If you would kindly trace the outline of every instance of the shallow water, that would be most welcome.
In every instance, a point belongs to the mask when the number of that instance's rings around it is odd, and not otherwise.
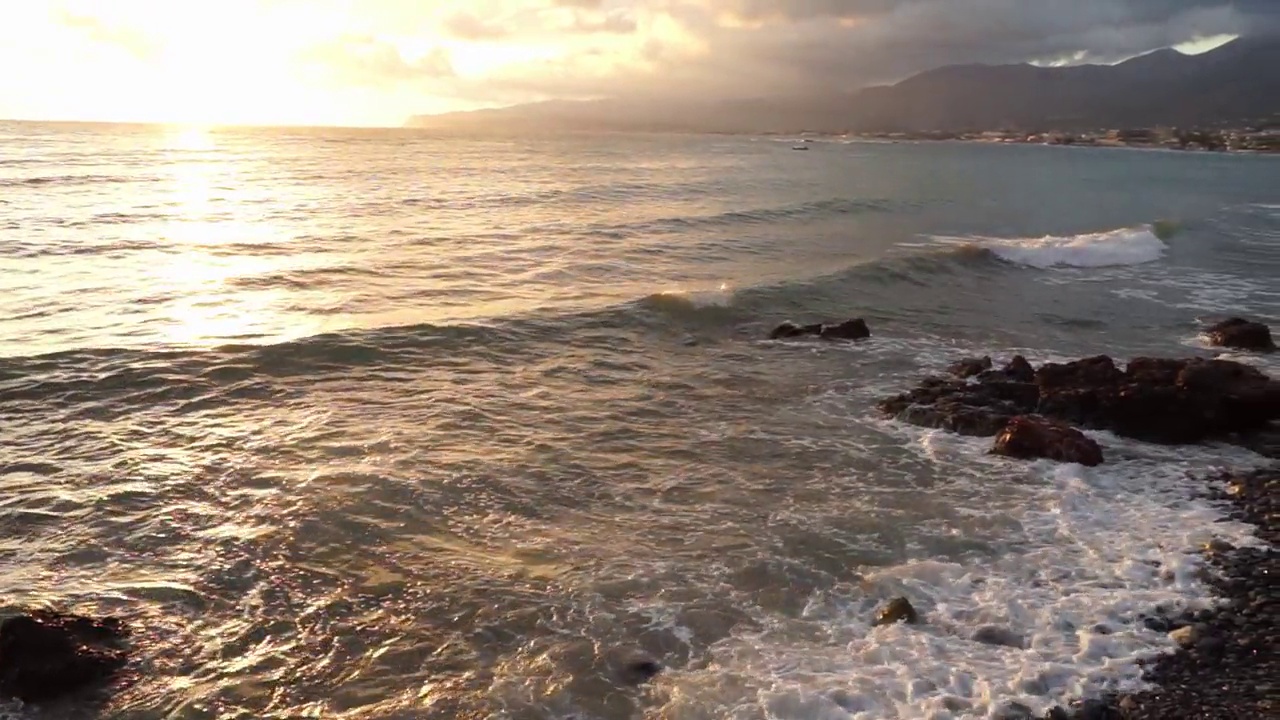
[[[1208,603],[1192,551],[1213,532],[1241,542],[1248,533],[1193,497],[1186,471],[1260,460],[1230,447],[1162,449],[1100,434],[1109,462],[1098,470],[989,458],[985,443],[907,427],[877,417],[874,401],[964,353],[1025,354],[1037,361],[1096,353],[1210,354],[1197,340],[1197,321],[1228,313],[1280,316],[1280,165],[1273,158],[1031,147],[814,143],[808,154],[766,139],[612,135],[458,142],[409,131],[247,131],[13,124],[0,127],[0,489],[0,588],[9,607],[38,603],[123,615],[137,627],[138,668],[102,713],[143,718],[982,718],[1015,700],[1034,708],[1137,680],[1135,658],[1170,644],[1134,621],[1151,606]],[[854,347],[761,341],[773,323],[866,317],[876,337]],[[924,627],[869,628],[876,604],[905,593],[928,620]],[[637,690],[618,679],[618,662],[638,648],[669,666],[656,682]],[[971,641],[975,628],[995,624],[1024,637],[1022,650]]]

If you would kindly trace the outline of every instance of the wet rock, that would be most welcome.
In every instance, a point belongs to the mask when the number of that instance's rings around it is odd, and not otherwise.
[[[662,672],[663,666],[656,658],[640,650],[626,649],[616,653],[612,659],[611,664],[619,681],[628,685],[641,685],[652,679]]]
[[[818,337],[831,340],[856,340],[869,338],[871,333],[865,321],[861,319],[852,319],[838,324],[828,325],[820,323],[801,326],[789,321],[783,323],[776,327],[770,334],[770,339],[791,339],[803,337]]]
[[[949,366],[948,371],[950,374],[963,379],[979,375],[985,371],[990,370],[993,366],[992,359],[988,356],[984,356],[979,358],[966,358],[956,362]]]
[[[959,380],[928,378],[912,391],[882,401],[878,404],[882,411],[914,425],[944,429],[964,435],[986,437],[995,435],[1016,416],[1033,412],[1038,398],[1038,389],[1034,384],[1005,381],[991,381],[975,384]]]
[[[1207,328],[1204,332],[1212,345],[1220,347],[1247,350],[1269,352],[1277,349],[1267,325],[1242,318],[1234,317]]]
[[[821,334],[822,328],[822,324],[816,324],[801,326],[789,321],[787,321],[776,327],[770,334],[770,339],[788,339],[812,335],[816,336]]]
[[[1016,702],[1010,702],[1000,705],[990,717],[994,720],[1034,720],[1034,711],[1029,707],[1023,704]]]
[[[0,694],[17,698],[25,702],[38,702],[62,697],[108,680],[126,664],[127,656],[121,644],[128,631],[122,622],[114,618],[100,619],[42,610],[38,610],[6,619],[0,626]]]
[[[1035,370],[1024,356],[1016,355],[999,370],[988,370],[978,375],[981,381],[998,380],[1029,383],[1035,382]]]
[[[1280,645],[1280,598],[1275,581],[1280,572],[1280,465],[1259,470],[1211,476],[1205,494],[1229,507],[1233,519],[1255,525],[1257,536],[1266,546],[1237,547],[1208,555],[1207,560],[1216,570],[1208,580],[1219,600],[1214,607],[1176,615],[1176,619],[1167,619],[1173,611],[1166,607],[1155,607],[1156,618],[1184,626],[1172,628],[1171,636],[1179,643],[1179,649],[1143,662],[1143,678],[1153,689],[1126,696],[1107,696],[1087,707],[1082,705],[1053,720],[1078,720],[1086,717],[1131,720],[1187,720],[1280,717],[1280,694],[1273,678],[1280,677],[1280,657],[1272,649]]]
[[[1099,445],[1079,431],[1063,423],[1038,416],[1020,416],[1012,419],[996,438],[992,453],[1009,457],[1024,459],[1046,458],[1061,462],[1076,463],[1088,466],[1097,466],[1103,463],[1103,454]]]
[[[1018,357],[1003,370],[982,372],[974,382],[929,377],[913,390],[881,401],[879,409],[906,422],[973,435],[995,435],[1015,416],[1036,414],[1085,428],[1110,430],[1124,436],[1164,444],[1194,443],[1211,440],[1245,443],[1264,449],[1274,444],[1280,453],[1280,433],[1272,432],[1280,415],[1280,384],[1250,366],[1223,360],[1136,358],[1122,370],[1107,356],[1098,356],[1069,363],[1047,364],[1032,372],[1028,363]]]
[[[972,639],[977,642],[990,645],[1003,646],[1020,649],[1025,647],[1025,640],[1021,635],[1009,628],[993,625],[979,627],[974,633]]]
[[[919,620],[917,612],[908,600],[902,596],[891,600],[878,613],[875,620],[875,625],[880,626],[903,622],[910,624],[917,624]]]
[[[823,326],[820,334],[823,339],[855,340],[868,338],[872,335],[868,326],[864,320],[859,318],[846,321],[834,326]]]
[[[1090,699],[1084,701],[1073,707],[1075,720],[1122,720],[1122,716],[1104,700]]]
[[[1228,553],[1235,549],[1234,545],[1226,541],[1219,538],[1215,538],[1203,544],[1202,550],[1205,554],[1210,556],[1221,555]]]
[[[1199,640],[1201,633],[1198,625],[1189,625],[1178,629],[1169,633],[1169,637],[1180,646],[1185,648],[1194,647]]]
[[[1156,614],[1139,614],[1139,620],[1147,629],[1157,632],[1167,634],[1186,626],[1192,622],[1191,616],[1187,613],[1177,617],[1172,617],[1161,608],[1157,608]]]

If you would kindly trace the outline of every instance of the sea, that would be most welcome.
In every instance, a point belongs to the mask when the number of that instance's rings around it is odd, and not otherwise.
[[[1247,155],[952,143],[886,143],[786,138],[682,135],[446,136],[411,130],[263,129],[0,123],[0,610],[43,607],[123,617],[132,627],[133,662],[109,695],[41,708],[3,705],[6,717],[603,720],[953,720],[1006,717],[1141,684],[1139,661],[1174,646],[1140,621],[1143,613],[1210,606],[1199,546],[1213,537],[1247,545],[1251,532],[1199,495],[1198,473],[1264,461],[1234,446],[1159,447],[1092,432],[1108,456],[1101,468],[991,457],[989,440],[908,426],[878,414],[874,404],[965,356],[1023,354],[1036,363],[1095,355],[1214,356],[1199,334],[1204,323],[1233,315],[1280,319],[1280,158]],[[859,343],[768,340],[776,323],[839,321],[864,317],[874,336]],[[921,624],[874,627],[875,609],[901,595],[918,609]],[[645,657],[664,665],[657,678],[637,684],[627,668]],[[1016,639],[1006,647],[973,639],[984,626]],[[1276,374],[1276,358],[1227,354]]]

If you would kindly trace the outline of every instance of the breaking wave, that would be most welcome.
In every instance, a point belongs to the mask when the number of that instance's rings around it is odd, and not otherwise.
[[[1169,248],[1162,237],[1170,237],[1174,231],[1173,226],[1165,223],[1069,236],[1047,236],[1036,238],[999,239],[986,237],[958,238],[939,237],[935,239],[945,242],[959,242],[986,250],[1005,262],[1043,269],[1059,267],[1096,268],[1144,264],[1161,259]]]

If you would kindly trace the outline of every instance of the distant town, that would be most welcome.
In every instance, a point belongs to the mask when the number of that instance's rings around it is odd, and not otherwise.
[[[943,131],[909,132],[859,133],[857,137],[894,141],[967,141],[978,142],[1106,147],[1122,147],[1217,152],[1280,153],[1280,126],[1270,125],[1264,127],[1183,130],[1175,128],[1104,129],[1082,132],[1031,132],[1011,130],[997,130],[978,132],[947,132]]]

